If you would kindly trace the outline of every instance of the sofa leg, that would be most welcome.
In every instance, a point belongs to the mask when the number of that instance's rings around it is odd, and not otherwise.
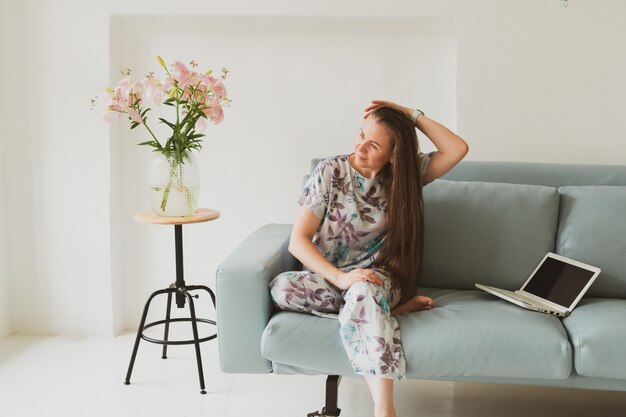
[[[326,392],[325,405],[322,410],[321,413],[318,411],[307,414],[307,417],[336,417],[340,415],[341,410],[337,407],[338,399],[338,387],[341,380],[341,376],[335,375],[328,375],[326,382]]]

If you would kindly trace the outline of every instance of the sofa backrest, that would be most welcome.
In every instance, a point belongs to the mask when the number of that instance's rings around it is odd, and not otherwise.
[[[453,288],[472,288],[475,281],[511,289],[518,288],[548,250],[600,267],[602,272],[587,294],[588,297],[605,297],[626,298],[626,166],[463,161],[441,179],[433,182],[424,189],[425,209],[425,247],[423,272],[420,285]]]
[[[424,217],[425,221],[423,266],[420,285],[430,287],[464,289],[474,289],[474,283],[493,285],[512,290],[517,289],[543,256],[554,248],[558,221],[559,197],[557,188],[537,185],[455,181],[439,179],[424,187]]]
[[[626,166],[603,165],[561,164],[517,162],[466,161],[462,161],[441,179],[461,181],[477,181],[550,186],[554,187],[569,186],[598,185],[609,185],[622,186],[626,185]]]
[[[603,270],[585,296],[592,297],[626,298],[626,186],[599,186],[567,186],[560,189],[561,198],[559,227],[555,252],[599,267]]]

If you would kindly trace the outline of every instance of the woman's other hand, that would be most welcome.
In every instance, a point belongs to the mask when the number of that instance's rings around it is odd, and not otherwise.
[[[369,269],[362,269],[358,268],[346,273],[342,272],[335,280],[333,283],[336,287],[343,291],[348,290],[354,283],[359,282],[370,282],[379,286],[382,285],[383,280],[379,277],[376,273]]]

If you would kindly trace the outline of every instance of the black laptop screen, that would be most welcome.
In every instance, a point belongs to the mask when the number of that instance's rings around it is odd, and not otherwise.
[[[575,300],[586,285],[593,276],[595,272],[549,257],[548,256],[532,278],[522,290],[565,307],[569,307]]]

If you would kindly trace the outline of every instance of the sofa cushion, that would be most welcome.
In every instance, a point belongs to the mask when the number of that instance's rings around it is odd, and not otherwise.
[[[608,299],[583,299],[569,317],[563,319],[563,323],[570,337],[574,353],[574,367],[577,373],[583,376],[605,378],[626,379],[626,300]]]
[[[261,354],[265,359],[300,368],[302,373],[314,373],[344,375],[354,375],[353,371],[340,339],[338,319],[324,318],[309,314],[293,312],[280,312],[272,317],[265,329],[261,342]]]
[[[585,296],[597,297],[626,298],[626,186],[572,186],[570,187],[561,187],[561,209],[557,239],[556,252],[563,255],[601,268],[601,272]]]
[[[428,311],[400,316],[399,322],[407,361],[407,375],[413,378],[464,377],[535,378],[544,379],[567,379],[572,369],[572,356],[571,347],[561,321],[556,317],[524,309],[481,291],[435,290],[421,290],[435,299],[436,308]]]
[[[562,379],[570,376],[572,360],[571,350],[565,330],[558,318],[522,309],[483,292],[450,290],[422,289],[422,292],[434,298],[437,307],[433,310],[399,316],[402,342],[407,358],[407,378],[495,377],[514,378]],[[338,321],[305,314],[290,312],[281,312],[271,319],[263,335],[261,348],[263,357],[278,363],[300,368],[300,372],[329,374],[354,375],[340,339]]]
[[[424,188],[425,216],[425,233],[423,269],[420,284],[427,287],[473,289],[476,282],[508,289],[518,289],[548,251],[553,251],[556,237],[559,203],[559,194],[556,188],[543,186],[480,182],[462,182],[437,180]]]

